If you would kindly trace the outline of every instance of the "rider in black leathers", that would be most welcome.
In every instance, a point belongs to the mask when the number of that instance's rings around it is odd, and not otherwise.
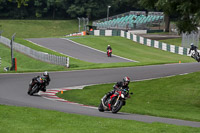
[[[47,71],[45,71],[42,76],[38,76],[33,78],[31,83],[29,85],[29,89],[31,89],[35,83],[34,81],[38,78],[41,77],[43,80],[44,78],[44,85],[42,85],[42,88],[39,88],[44,92],[46,92],[46,86],[48,86],[50,81],[51,81],[49,74]]]
[[[128,87],[130,80],[130,78],[128,77],[124,77],[122,83],[121,81],[116,83],[113,87],[113,90],[109,92],[101,99],[103,104],[104,104],[105,100],[113,94],[114,94],[117,89],[125,89],[127,92],[125,96],[126,97],[130,96],[129,95],[129,85]]]
[[[190,43],[191,47],[189,51],[189,55],[191,52],[192,51],[194,50],[196,54],[196,52],[198,53],[198,55],[199,57],[199,53],[197,52],[197,49],[199,48],[192,43],[191,44]],[[194,57],[193,56],[193,58],[194,58]]]

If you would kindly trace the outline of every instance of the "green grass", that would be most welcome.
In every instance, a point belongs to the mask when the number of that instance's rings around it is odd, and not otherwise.
[[[199,83],[200,79],[200,72],[190,74],[186,75],[181,75],[172,77],[157,79],[130,83],[130,91],[134,93],[134,94],[131,98],[127,100],[127,105],[120,110],[123,112],[142,114],[164,117],[166,117],[196,121],[200,121],[200,87]],[[86,105],[98,106],[103,95],[112,89],[113,84],[107,84],[90,86],[86,87],[82,90],[73,90],[64,92],[64,94],[57,93],[57,96],[72,101],[85,104]]]
[[[182,46],[182,38],[174,38],[176,39],[172,39],[160,40],[159,41],[169,44],[178,46]],[[190,44],[188,44],[188,47],[190,47]],[[200,47],[200,43],[199,41],[199,45]]]
[[[72,40],[79,42],[80,42],[89,46],[99,49],[103,51],[106,51],[107,44],[111,44],[113,48],[113,53],[123,57],[139,61],[140,62],[134,63],[136,62],[118,63],[93,63],[87,62],[72,58],[70,58],[70,69],[64,69],[66,70],[71,70],[90,69],[103,68],[122,67],[139,66],[148,65],[159,64],[174,63],[178,63],[179,61],[184,62],[193,62],[194,60],[189,57],[171,53],[154,48],[145,46],[146,45],[140,45],[130,40],[124,38],[118,37],[102,37],[88,36],[86,37],[79,37]],[[61,54],[45,48],[33,44],[25,40],[20,38],[16,38],[15,41],[33,49],[55,55],[60,56],[66,56]],[[63,70],[63,69],[58,67],[59,68],[55,70]],[[8,56],[10,56],[9,53]],[[33,70],[36,71],[38,70]]]
[[[104,37],[86,36],[88,37],[76,38],[71,39],[75,41],[105,51],[108,44],[110,44],[113,48],[113,53],[120,56],[138,61],[139,63],[132,62],[122,63],[93,63],[87,62],[72,58],[70,58],[70,69],[64,69],[67,70],[93,69],[100,68],[126,67],[134,66],[153,65],[157,64],[176,63],[180,61],[184,63],[185,62],[194,62],[194,60],[189,57],[184,56],[175,54],[150,47],[138,44],[130,40],[124,38],[118,37]],[[46,37],[50,37],[61,36],[75,32],[78,28],[77,27],[77,20],[19,20],[0,20],[0,25],[2,25],[3,32],[3,36],[11,38],[12,34],[16,32],[15,42],[17,42],[36,50],[43,52],[60,56],[66,56],[59,53],[53,51],[33,44],[23,39],[26,38],[30,38],[39,37],[37,38]],[[28,68],[22,67],[21,71],[36,71],[39,69]],[[49,68],[46,69],[53,70],[63,70],[63,68],[59,69],[59,67],[55,69]],[[31,66],[35,68],[37,66]],[[0,55],[1,57],[5,55]]]
[[[14,51],[14,56],[17,60],[17,71],[20,72],[38,71],[43,71],[47,70],[52,71],[62,70],[66,70],[68,69],[63,66],[60,66],[47,63],[39,61],[40,60],[36,60],[32,58],[30,58],[30,57],[18,52]],[[11,66],[11,61],[10,48],[9,48],[2,44],[0,44],[0,56],[2,59],[2,63],[0,68],[0,72],[4,72],[3,68],[6,67]]]
[[[9,38],[15,33],[16,33],[16,37],[21,38],[38,38],[58,36],[62,36],[73,33],[78,31],[78,21],[76,20],[0,20],[0,25],[2,26],[0,30],[2,30],[4,31],[2,35]]]
[[[115,119],[97,117],[87,116],[75,114],[71,114],[54,111],[45,110],[33,108],[24,107],[20,107],[0,105],[0,133],[22,133],[26,132],[31,133],[69,133],[67,132],[74,133],[103,133],[107,132],[126,133],[130,133],[134,132],[141,133],[173,133],[177,132],[181,133],[196,132],[200,132],[200,128],[196,128],[183,126],[179,126],[160,123],[146,123],[129,120]]]
[[[128,40],[128,39],[116,36],[112,36],[114,37],[101,37],[81,38],[76,38],[72,39],[72,40],[85,45],[101,50],[106,52],[106,48],[109,43],[113,49],[113,54],[115,54],[119,56],[134,60],[139,61],[139,63],[128,63],[130,64],[134,65],[132,66],[139,65],[144,65],[157,64],[174,63],[178,63],[178,61],[187,62],[192,62],[193,60],[189,57],[176,54],[151,47],[145,46],[132,41],[133,40]]]
[[[174,38],[176,39],[172,39],[160,40],[158,41],[162,42],[173,45],[180,46],[181,46],[182,38]]]

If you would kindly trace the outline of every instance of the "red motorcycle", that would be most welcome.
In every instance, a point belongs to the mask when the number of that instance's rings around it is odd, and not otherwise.
[[[123,106],[126,104],[126,99],[129,98],[130,98],[129,93],[126,89],[119,89],[115,91],[115,93],[106,99],[104,101],[106,102],[102,103],[102,100],[98,108],[99,111],[102,112],[107,111],[111,111],[113,113],[117,113],[122,107]],[[132,95],[133,93],[131,92],[130,94]]]
[[[107,56],[110,57],[112,56],[112,49],[108,49],[107,52]]]

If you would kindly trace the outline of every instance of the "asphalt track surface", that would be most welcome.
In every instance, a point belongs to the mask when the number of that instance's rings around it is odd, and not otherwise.
[[[26,39],[34,43],[39,45],[56,51],[77,59],[89,62],[98,63],[107,63],[124,62],[135,62],[135,61],[117,56],[113,55],[112,58],[108,58],[106,54],[106,52],[104,52],[91,48],[81,44],[73,42],[73,41],[63,38],[36,38],[32,39]]]
[[[122,113],[113,114],[109,112],[103,112],[105,113],[100,112],[96,109],[67,103],[48,100],[40,96],[31,96],[27,95],[27,90],[29,82],[33,77],[39,75],[39,73],[26,73],[24,74],[0,74],[0,104],[21,106],[25,106],[38,108],[51,110],[55,110],[63,112],[79,114],[85,115],[102,117],[111,118],[125,119],[130,120],[134,120],[151,123],[154,122],[160,122],[164,123],[180,125],[196,127],[200,127],[200,122],[196,122],[181,120],[166,118],[134,114]],[[52,80],[47,88],[65,88],[75,86],[87,85],[91,84],[112,83],[122,80],[120,79],[125,76],[129,76],[133,80],[145,80],[155,78],[170,76],[189,73],[193,72],[200,71],[200,63],[183,63],[181,64],[176,64],[158,65],[135,67],[120,68],[106,69],[82,70],[78,71],[60,72],[49,72]]]

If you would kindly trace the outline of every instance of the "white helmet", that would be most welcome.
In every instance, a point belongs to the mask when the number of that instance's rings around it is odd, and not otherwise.
[[[110,45],[107,46],[110,47]]]
[[[195,44],[192,43],[189,45],[193,46]]]
[[[43,76],[49,76],[49,74],[46,70],[43,74]]]

